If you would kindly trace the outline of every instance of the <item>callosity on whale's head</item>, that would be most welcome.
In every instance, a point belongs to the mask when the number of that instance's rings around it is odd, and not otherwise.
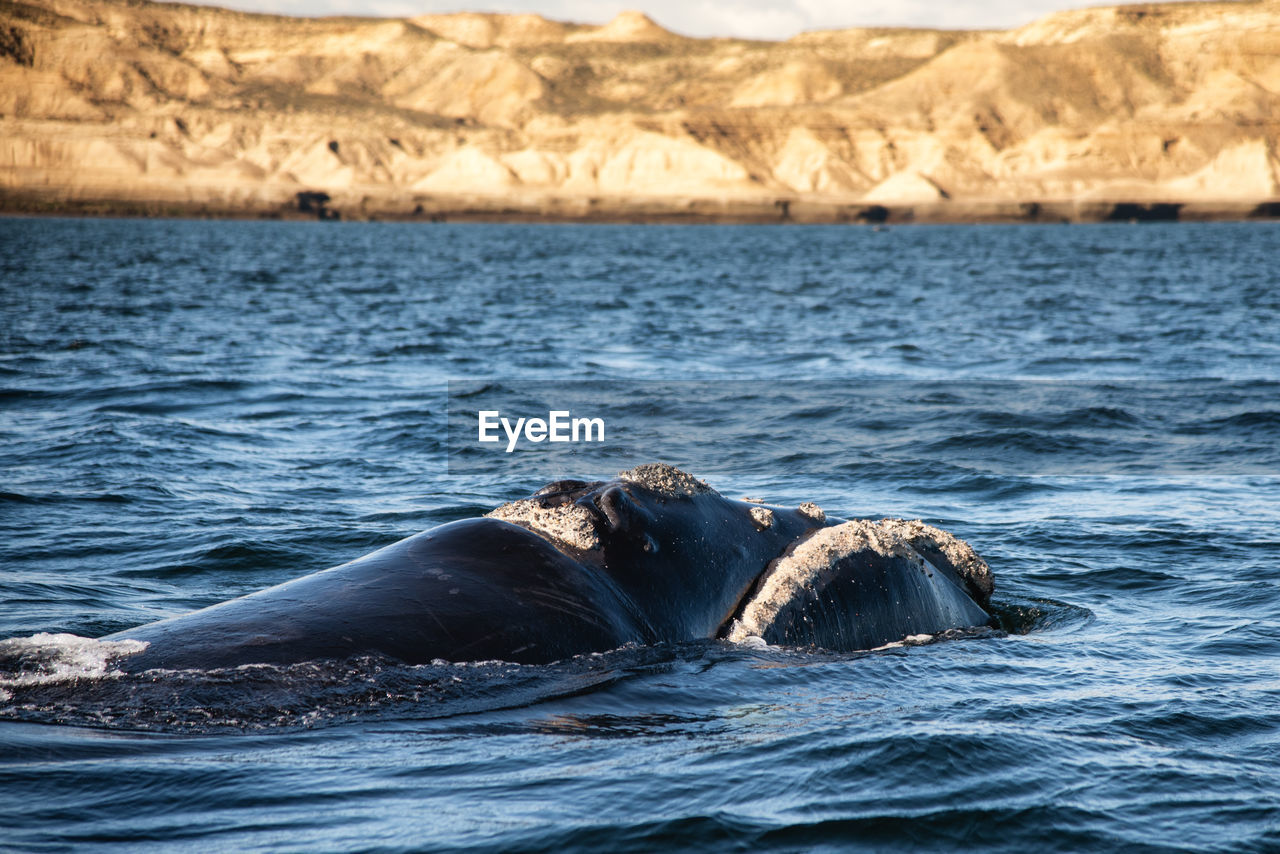
[[[525,527],[545,537],[558,546],[583,556],[597,556],[616,539],[628,536],[645,541],[651,550],[661,549],[655,537],[664,530],[653,513],[668,501],[703,495],[720,498],[719,494],[707,484],[673,466],[661,463],[651,463],[623,472],[610,481],[559,480],[546,485],[527,498],[505,504],[485,515]],[[648,500],[649,508],[641,507],[637,499]]]
[[[771,563],[724,636],[738,642],[754,636],[773,643],[794,646],[815,646],[834,651],[867,650],[914,635],[931,635],[948,630],[983,626],[988,623],[987,605],[994,586],[989,567],[968,544],[944,531],[916,520],[887,519],[877,521],[853,520],[815,531],[795,542],[783,557]]]

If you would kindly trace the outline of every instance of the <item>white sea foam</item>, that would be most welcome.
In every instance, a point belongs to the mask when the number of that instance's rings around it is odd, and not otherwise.
[[[123,657],[141,652],[149,645],[145,642],[133,640],[107,641],[83,637],[67,633],[39,633],[31,636],[0,641],[0,699],[9,700],[12,695],[7,688],[98,678],[119,673],[110,669],[111,662]]]

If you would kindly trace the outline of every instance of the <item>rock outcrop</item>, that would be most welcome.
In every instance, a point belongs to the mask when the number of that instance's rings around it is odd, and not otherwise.
[[[671,218],[842,220],[1275,215],[1280,209],[1280,0],[1128,6],[1063,12],[1009,32],[862,29],[807,33],[783,42],[685,38],[634,12],[599,27],[551,21],[534,15],[454,14],[403,19],[289,18],[135,0],[0,0],[0,209],[309,216],[318,210],[326,217]]]

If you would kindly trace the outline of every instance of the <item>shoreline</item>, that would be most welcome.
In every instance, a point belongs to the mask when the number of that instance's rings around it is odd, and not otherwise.
[[[106,196],[69,199],[9,190],[0,192],[0,216],[32,216],[243,220],[521,223],[525,222],[625,224],[801,224],[830,225],[981,224],[1259,221],[1280,219],[1280,200],[1233,201],[1072,200],[980,201],[949,200],[944,202],[889,204],[784,197],[751,199],[559,197],[417,196],[401,200],[364,197],[333,197],[319,191],[302,191],[289,198],[234,203],[164,199],[125,199]]]
[[[637,12],[597,27],[522,15],[464,13],[380,18],[296,18],[139,0],[29,0],[0,10],[0,214],[368,221],[842,224],[1229,221],[1280,218],[1280,99],[1266,58],[1280,56],[1280,4],[1199,2],[1093,8],[1051,14],[1013,30],[968,31],[859,28],[809,32],[782,42],[678,37]]]

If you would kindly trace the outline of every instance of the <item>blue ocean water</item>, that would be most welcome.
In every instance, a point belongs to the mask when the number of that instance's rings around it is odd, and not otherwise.
[[[1280,228],[1275,224],[912,227],[510,226],[2,219],[0,243],[0,637],[56,650],[55,666],[0,673],[0,848],[8,850],[741,850],[1280,851]],[[538,667],[489,662],[408,668],[377,660],[129,678],[101,674],[65,634],[90,638],[227,599],[347,560],[436,524],[477,515],[561,476],[599,478],[656,457],[682,465],[723,491],[789,505],[813,499],[834,515],[920,517],[966,538],[993,566],[1003,632],[852,654],[706,643],[620,651]],[[449,413],[471,399],[553,404],[558,396],[605,407],[617,432],[608,449],[476,455]]]

